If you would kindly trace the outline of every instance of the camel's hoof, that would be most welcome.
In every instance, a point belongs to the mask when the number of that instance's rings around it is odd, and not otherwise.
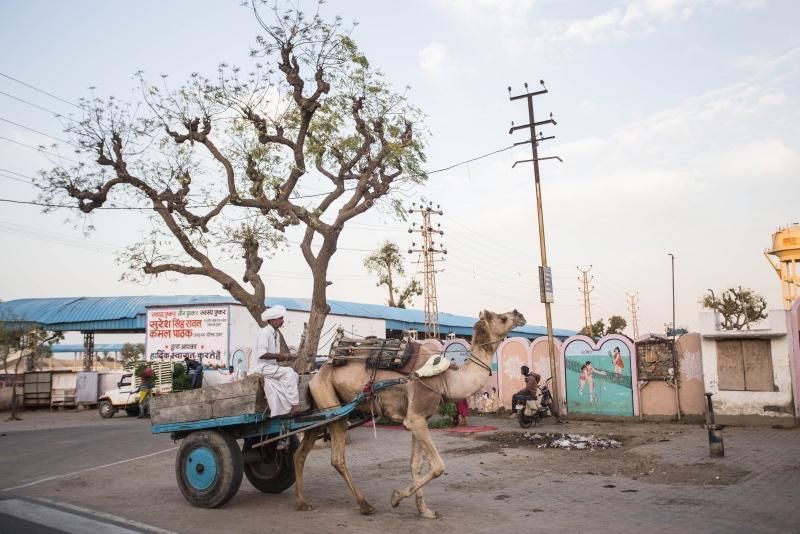
[[[360,504],[360,511],[362,515],[371,515],[376,513],[376,508],[366,502]]]
[[[309,511],[313,510],[313,506],[309,504],[304,502],[305,503],[298,503],[295,508],[299,511]]]
[[[429,510],[425,512],[420,512],[420,517],[427,519],[438,519],[441,517],[439,513],[434,511]]]
[[[391,498],[391,504],[393,508],[397,507],[402,499],[401,493],[397,490],[393,490]]]

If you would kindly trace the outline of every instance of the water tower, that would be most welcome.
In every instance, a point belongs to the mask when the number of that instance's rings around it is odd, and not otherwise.
[[[790,309],[792,304],[800,295],[800,224],[796,223],[779,229],[772,235],[772,250],[765,251],[765,256],[773,267],[781,281],[782,289],[782,300],[785,309]],[[777,262],[772,256],[777,257]]]

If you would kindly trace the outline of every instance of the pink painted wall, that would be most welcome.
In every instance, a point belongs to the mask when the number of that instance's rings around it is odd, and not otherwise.
[[[506,408],[510,408],[512,395],[524,387],[524,381],[520,372],[520,367],[525,364],[533,371],[541,375],[543,381],[551,376],[549,360],[548,342],[546,337],[540,337],[531,342],[525,338],[516,337],[507,339],[500,344],[496,353],[498,363],[497,376],[500,405]],[[554,339],[556,357],[558,360],[561,345],[560,340]],[[559,372],[561,368],[559,364]]]
[[[794,415],[796,420],[800,418],[800,299],[797,299],[792,305],[790,313],[790,334],[791,340],[790,351],[791,349],[790,360],[794,404]]]

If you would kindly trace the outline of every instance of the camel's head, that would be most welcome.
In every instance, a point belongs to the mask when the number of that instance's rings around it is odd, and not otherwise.
[[[490,339],[495,340],[502,340],[512,329],[527,324],[524,316],[516,310],[499,314],[486,310],[482,311],[479,316],[479,323],[482,323]]]

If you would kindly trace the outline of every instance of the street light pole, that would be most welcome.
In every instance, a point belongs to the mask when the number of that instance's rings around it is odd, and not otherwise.
[[[675,301],[675,271],[674,267],[675,263],[675,257],[673,253],[667,253],[671,258],[671,271],[672,293],[672,362],[673,376],[676,400],[676,406],[677,420],[681,422],[681,414],[679,394],[679,385],[677,363],[677,356],[676,352],[677,348],[677,335]]]
[[[672,331],[673,339],[675,336],[676,325],[675,310],[675,274],[674,270],[675,258],[674,254],[668,253],[671,258],[672,297]]]

